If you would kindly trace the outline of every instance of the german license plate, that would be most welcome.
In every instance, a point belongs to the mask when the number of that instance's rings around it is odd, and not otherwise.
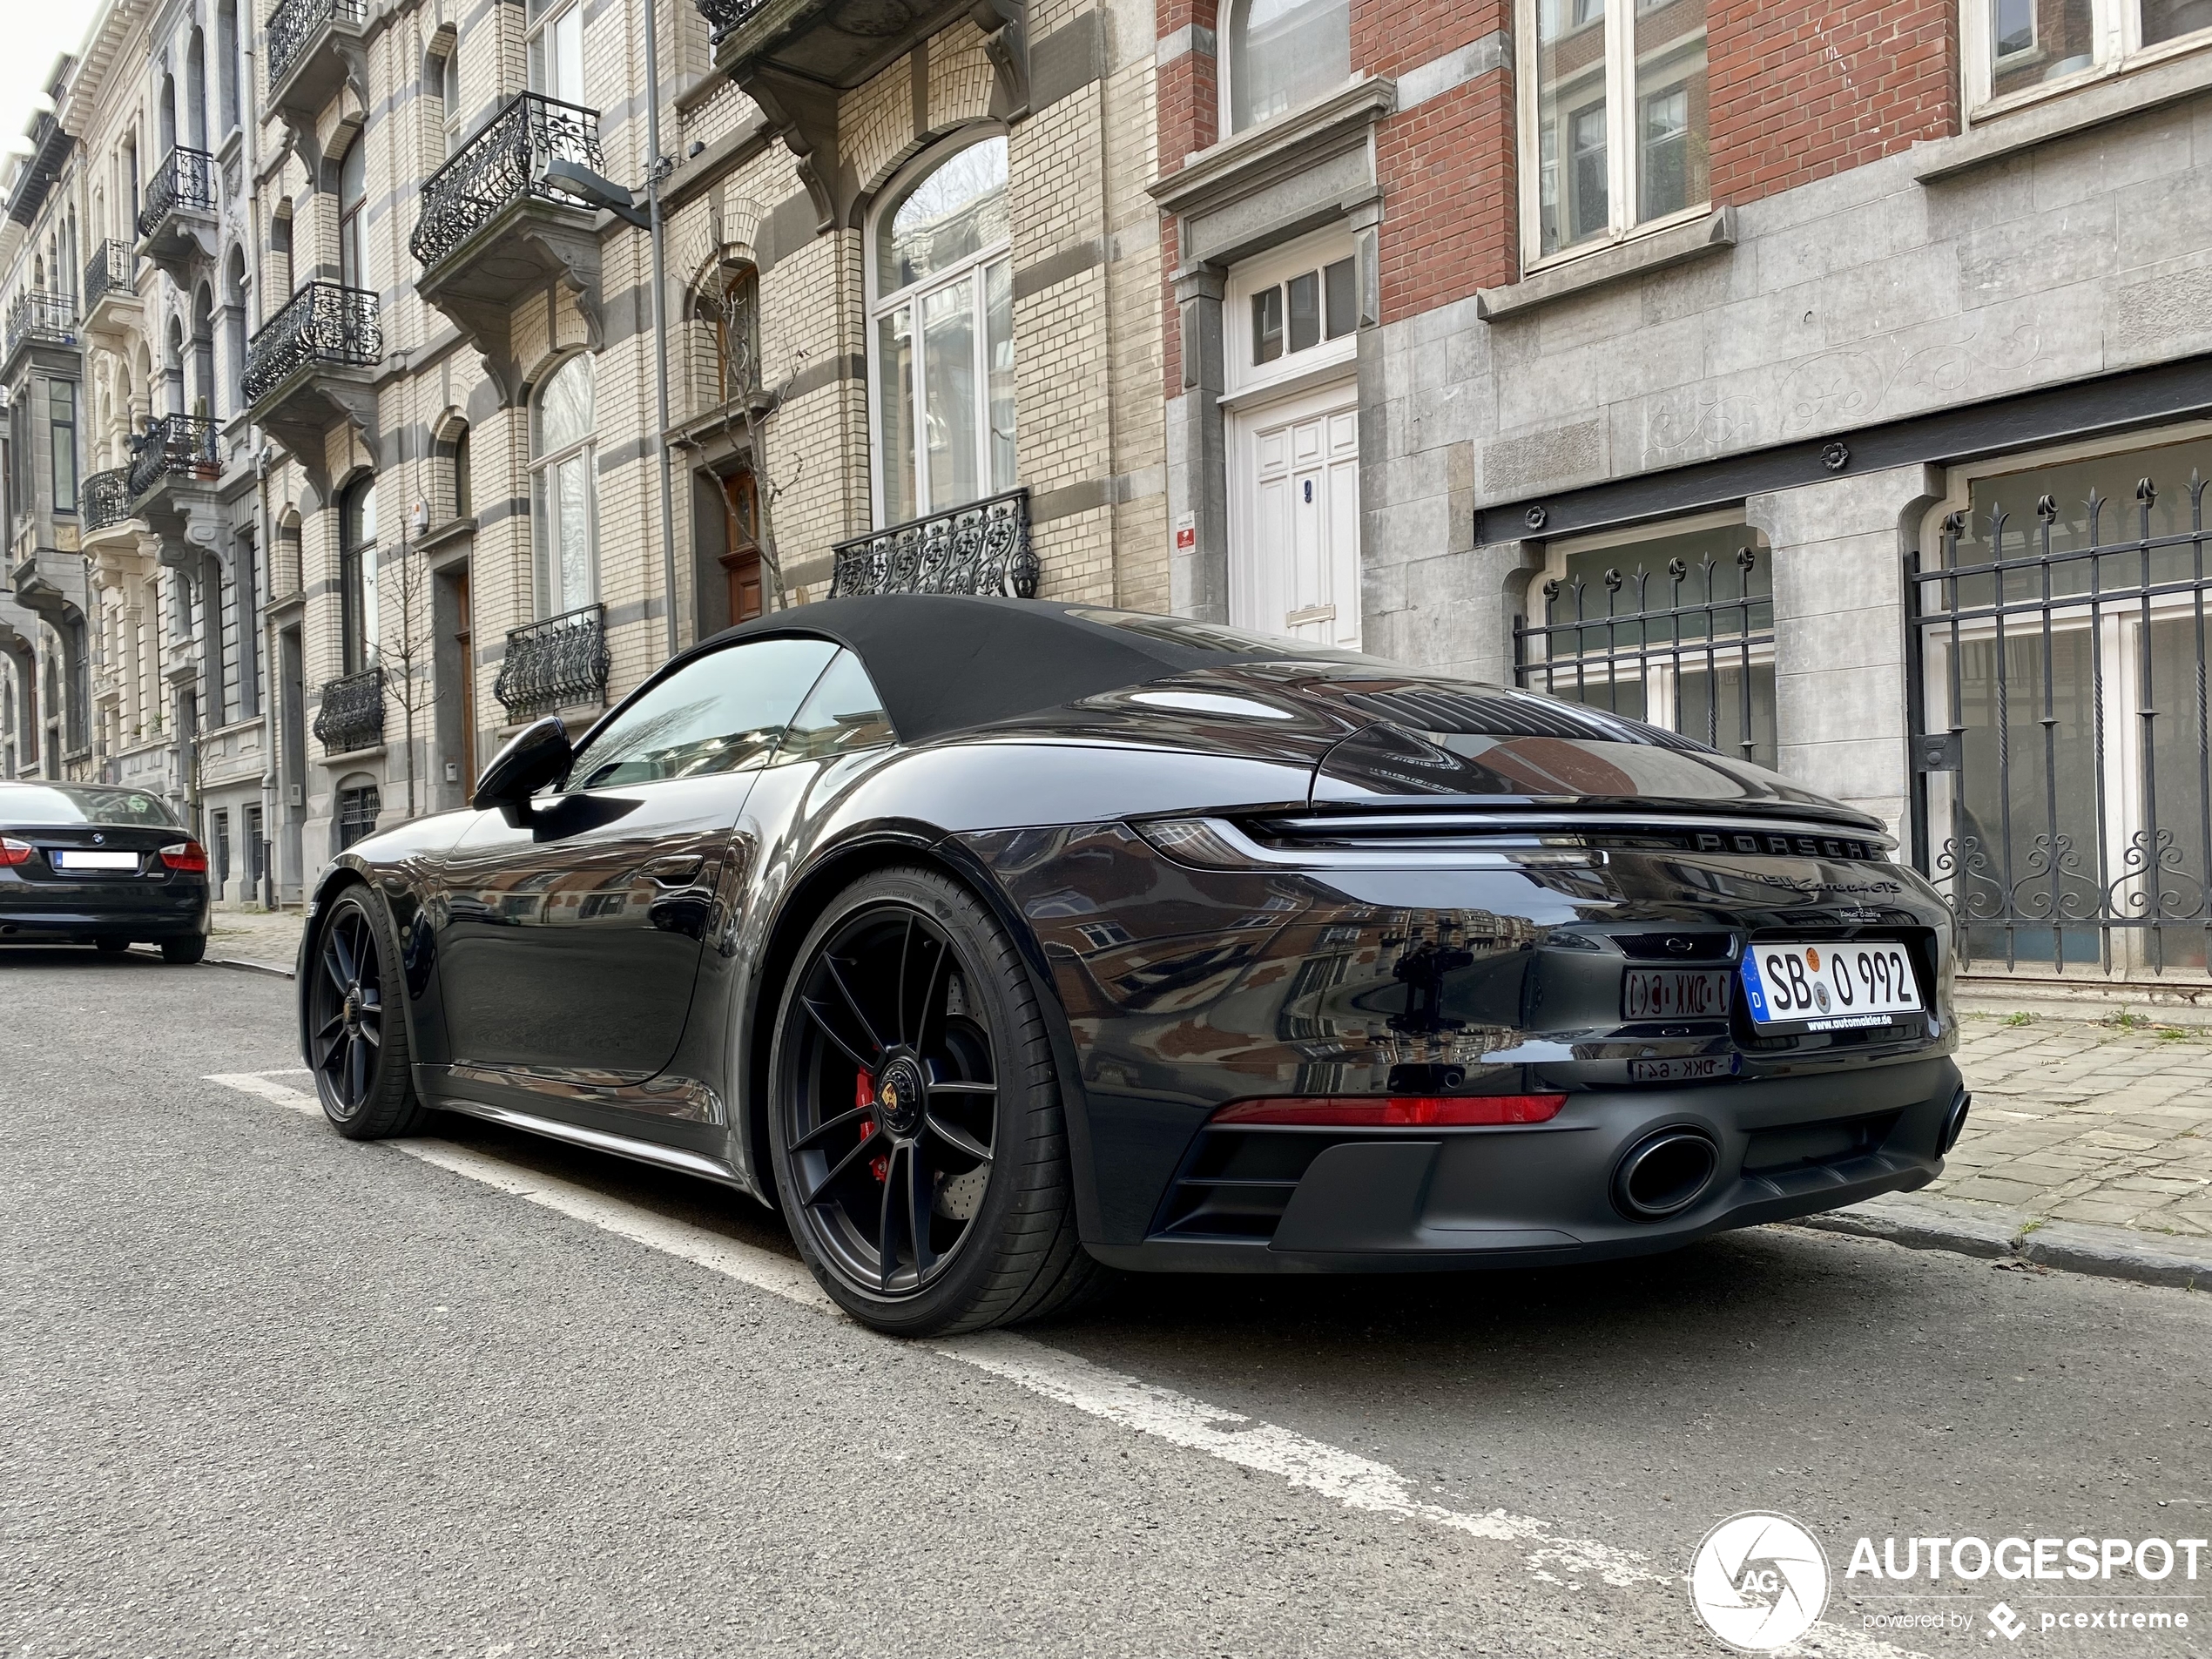
[[[1903,945],[1879,941],[1859,943],[1759,942],[1747,948],[1740,970],[1748,1011],[1756,1028],[1800,1024],[1814,1031],[1888,1025],[1896,1015],[1919,1011],[1924,1008],[1911,959]]]
[[[57,851],[53,855],[57,868],[66,871],[137,871],[140,859],[136,853],[112,851]]]
[[[1735,1055],[1683,1056],[1662,1059],[1633,1060],[1629,1063],[1630,1080],[1641,1082],[1667,1082],[1703,1081],[1734,1076],[1737,1069],[1740,1058]]]
[[[1729,973],[1724,969],[1669,968],[1632,968],[1628,970],[1623,992],[1623,1019],[1633,1022],[1725,1019],[1729,1006]]]

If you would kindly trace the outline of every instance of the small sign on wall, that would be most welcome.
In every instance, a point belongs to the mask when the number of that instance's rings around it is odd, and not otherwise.
[[[1196,535],[1194,515],[1184,514],[1177,518],[1174,528],[1174,547],[1178,553],[1195,550]]]

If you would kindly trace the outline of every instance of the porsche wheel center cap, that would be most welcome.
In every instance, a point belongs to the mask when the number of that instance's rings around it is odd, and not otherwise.
[[[910,1057],[901,1056],[892,1061],[880,1075],[875,1102],[882,1126],[894,1135],[910,1135],[921,1121],[924,1096],[924,1079],[919,1064]]]

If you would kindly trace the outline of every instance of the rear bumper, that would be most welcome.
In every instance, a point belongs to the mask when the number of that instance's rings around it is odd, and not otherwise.
[[[1331,1136],[1298,1179],[1271,1233],[1246,1238],[1209,1236],[1175,1223],[1176,1200],[1163,1207],[1163,1224],[1137,1245],[1089,1245],[1101,1261],[1131,1271],[1286,1272],[1405,1271],[1594,1261],[1665,1251],[1723,1231],[1806,1215],[1929,1184],[1941,1171],[1940,1137],[1962,1085],[1954,1062],[1941,1055],[1905,1064],[1692,1089],[1579,1093],[1552,1123],[1517,1128]],[[1692,1204],[1660,1221],[1632,1220],[1615,1201],[1615,1176],[1629,1152],[1654,1133],[1680,1127],[1710,1138],[1718,1159],[1713,1177]]]
[[[171,888],[112,900],[79,894],[30,907],[20,902],[0,902],[0,943],[84,942],[104,936],[148,941],[207,934],[210,926],[209,899],[203,887],[196,891]]]

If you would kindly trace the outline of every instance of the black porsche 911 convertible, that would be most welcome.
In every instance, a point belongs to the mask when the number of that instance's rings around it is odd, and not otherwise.
[[[523,731],[482,774],[470,810],[416,821],[353,846],[319,880],[300,959],[302,1042],[329,1120],[355,1138],[410,1133],[433,1109],[469,1114],[729,1184],[779,1208],[827,1292],[871,1325],[915,1335],[1032,1318],[1070,1306],[1109,1270],[1346,1271],[1524,1265],[1624,1256],[1927,1184],[1959,1134],[1968,1104],[1954,1063],[1948,912],[1869,818],[1669,732],[1585,706],[1175,618],[1015,600],[900,596],[815,604],[737,627],[675,658],[573,745],[556,718]]]

